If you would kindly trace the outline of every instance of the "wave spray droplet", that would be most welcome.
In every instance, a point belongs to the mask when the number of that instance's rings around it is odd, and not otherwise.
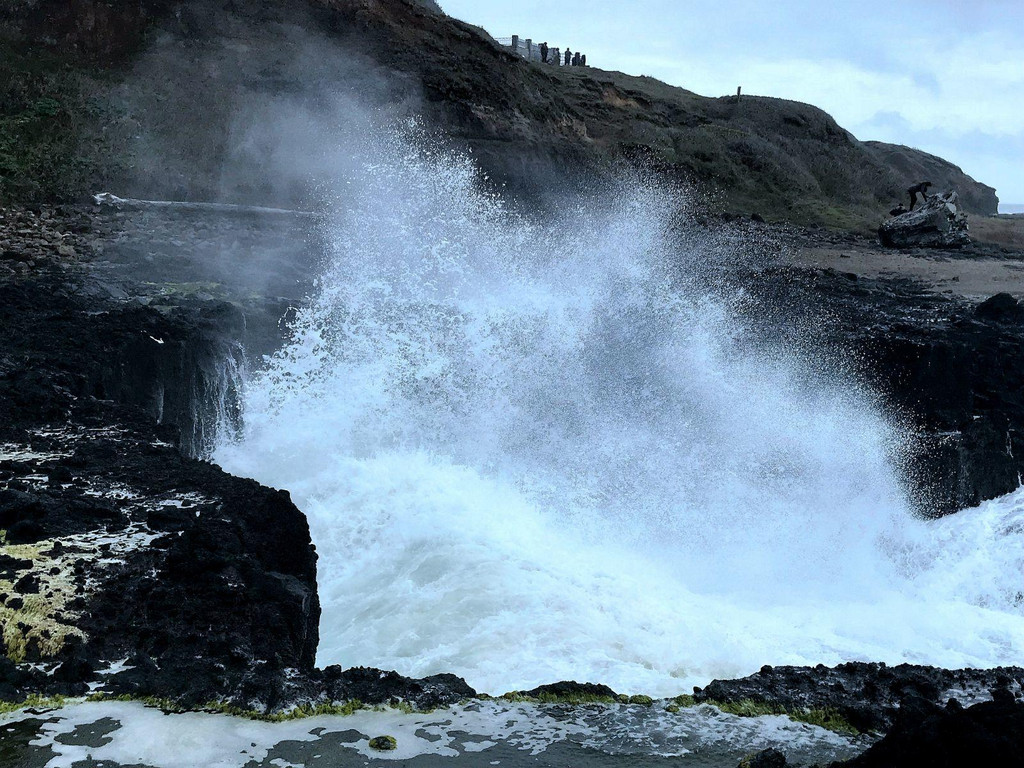
[[[887,454],[894,435],[866,397],[811,376],[800,362],[756,353],[724,305],[699,288],[700,248],[680,249],[669,233],[678,200],[661,189],[637,187],[611,201],[568,206],[552,223],[531,225],[480,191],[469,160],[386,139],[348,180],[329,231],[334,251],[316,294],[294,322],[291,341],[246,388],[244,436],[219,447],[215,459],[229,470],[288,490],[309,517],[318,552],[322,618],[319,663],[389,667],[411,676],[450,671],[493,693],[564,679],[601,681],[623,691],[673,695],[717,677],[747,674],[764,664],[902,660],[958,666],[1020,661],[1024,622],[1013,585],[1020,582],[1024,502],[1011,497],[945,520],[927,524],[912,517]]]

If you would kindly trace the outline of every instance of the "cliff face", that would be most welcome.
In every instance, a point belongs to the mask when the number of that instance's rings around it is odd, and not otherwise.
[[[355,94],[372,106],[401,107],[396,116],[419,114],[460,146],[470,148],[484,171],[527,199],[551,189],[590,185],[621,160],[653,167],[718,196],[725,210],[780,220],[868,229],[921,177],[958,191],[969,212],[994,213],[994,192],[944,161],[910,149],[860,142],[815,107],[766,97],[706,98],[649,78],[587,68],[546,68],[520,59],[477,29],[413,0],[266,0],[253,4],[145,0],[115,5],[79,0],[72,4],[41,0],[12,7],[2,28],[21,58],[13,57],[8,80],[22,83],[37,54],[25,55],[26,44],[77,54],[50,64],[63,77],[107,107],[83,115],[70,98],[57,99],[63,118],[86,126],[73,137],[79,149],[67,155],[80,174],[74,191],[62,175],[32,191],[36,196],[90,192],[109,182],[122,192],[202,199],[221,198],[280,203],[297,191],[261,188],[222,173],[239,120],[258,120],[244,94],[270,99],[299,96],[322,104],[333,90]],[[28,77],[31,93],[13,101],[11,126],[47,97],[45,84]],[[53,127],[43,120],[37,132],[45,136]],[[0,194],[17,195],[17,185]]]
[[[882,161],[905,179],[930,180],[935,185],[934,189],[939,191],[953,189],[957,190],[962,204],[968,212],[986,215],[997,215],[999,201],[994,188],[971,179],[957,166],[939,157],[906,146],[869,141],[864,145],[878,155]]]

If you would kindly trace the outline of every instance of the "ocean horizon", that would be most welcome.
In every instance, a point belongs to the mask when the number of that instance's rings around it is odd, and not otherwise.
[[[1000,203],[998,206],[998,214],[1020,214],[1024,213],[1024,204],[1006,204]]]

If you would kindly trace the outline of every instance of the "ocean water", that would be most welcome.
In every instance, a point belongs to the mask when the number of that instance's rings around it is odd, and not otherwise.
[[[673,217],[681,199],[653,185],[630,183],[603,199],[569,202],[546,224],[529,223],[483,192],[472,160],[390,136],[362,147],[335,196],[326,235],[332,246],[316,292],[291,325],[292,340],[246,384],[242,437],[222,440],[213,458],[228,470],[288,490],[309,519],[319,555],[319,583],[323,612],[319,664],[374,665],[414,676],[454,671],[480,690],[497,693],[563,679],[603,682],[623,692],[673,696],[715,678],[749,674],[764,664],[830,664],[855,659],[971,666],[1018,663],[1024,650],[1021,574],[1024,569],[1024,495],[1014,495],[936,522],[915,519],[893,457],[899,453],[901,430],[878,411],[870,393],[818,370],[799,355],[759,349],[732,315],[728,298],[706,288],[708,249],[678,239]]]
[[[1008,204],[1000,203],[998,207],[998,212],[1001,214],[1024,214],[1024,204]]]

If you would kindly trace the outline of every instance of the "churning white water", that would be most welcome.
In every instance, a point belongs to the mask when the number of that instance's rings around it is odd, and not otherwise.
[[[567,206],[553,224],[528,224],[478,189],[470,161],[388,140],[351,170],[329,227],[333,251],[316,293],[294,323],[292,341],[247,386],[243,437],[220,445],[214,458],[228,470],[286,489],[309,518],[318,551],[322,618],[319,663],[380,666],[416,676],[450,670],[493,694],[566,678],[604,682],[622,691],[673,695],[717,677],[751,673],[763,664],[901,660],[956,666],[1020,662],[1024,643],[1021,589],[1024,498],[1010,497],[942,521],[926,523],[913,518],[890,460],[894,433],[860,394],[814,377],[798,362],[756,352],[723,304],[698,287],[705,253],[672,239],[671,213],[679,202],[663,190],[637,188],[608,202]]]

